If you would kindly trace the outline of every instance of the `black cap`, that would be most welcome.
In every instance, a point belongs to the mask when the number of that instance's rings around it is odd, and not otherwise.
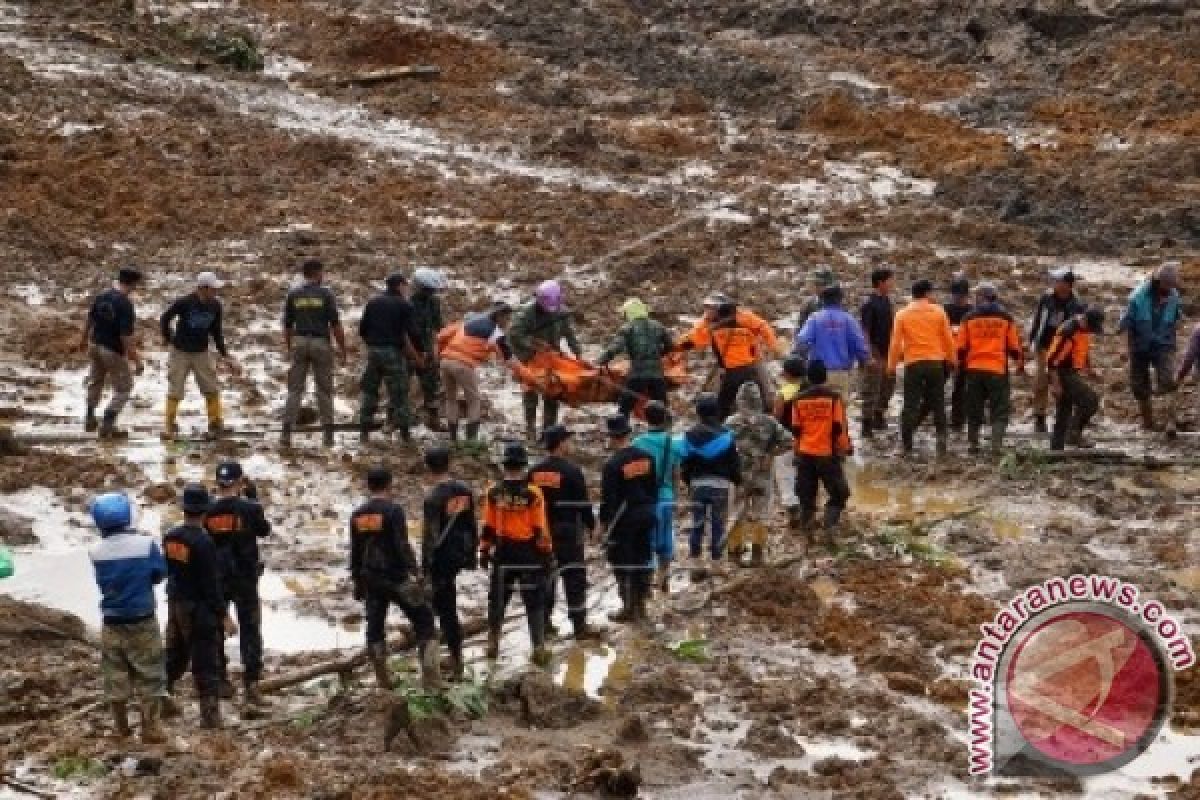
[[[369,469],[366,478],[368,491],[381,491],[387,489],[392,485],[393,477],[391,471],[383,466]]]
[[[810,384],[817,385],[825,383],[827,379],[827,369],[825,363],[819,359],[813,359],[808,363],[807,370],[807,378]]]
[[[235,461],[228,461],[220,463],[216,469],[216,480],[218,485],[227,487],[232,485],[244,476],[243,470],[240,464]]]
[[[324,271],[323,263],[318,259],[306,259],[301,266],[302,273],[306,278],[310,278]]]
[[[915,298],[919,298],[926,297],[933,290],[933,285],[931,281],[927,279],[919,279],[912,286],[912,296]]]
[[[392,290],[408,284],[408,278],[403,272],[396,271],[389,274],[385,280],[385,286],[390,290]]]
[[[564,425],[560,424],[556,424],[545,429],[542,433],[540,439],[542,445],[549,450],[553,450],[574,433]]]
[[[438,445],[426,450],[424,457],[424,461],[426,468],[433,472],[439,473],[448,472],[451,458],[451,453],[448,447],[442,445]]]
[[[119,283],[131,286],[135,286],[143,282],[144,276],[141,270],[132,266],[128,266],[119,269],[117,279]]]
[[[200,514],[207,513],[212,503],[211,497],[208,491],[201,483],[190,483],[184,487],[181,499],[181,507],[185,514]]]
[[[695,409],[698,416],[702,418],[713,418],[720,416],[720,405],[718,396],[714,393],[710,392],[703,392],[697,398],[695,402]]]
[[[783,363],[782,368],[784,374],[790,377],[798,378],[802,378],[806,376],[806,361],[804,357],[792,355],[786,358]]]
[[[966,276],[961,273],[956,273],[953,277],[949,285],[949,290],[952,295],[957,296],[964,296],[969,294],[970,290],[969,282]]]
[[[505,445],[503,451],[501,465],[506,468],[517,468],[527,466],[529,461],[527,451],[524,445],[518,442],[510,442]]]
[[[618,438],[626,436],[632,433],[632,428],[628,417],[622,414],[617,414],[606,419],[606,430],[609,437],[614,438]]]
[[[651,401],[646,406],[644,411],[646,422],[653,428],[659,429],[666,428],[670,423],[671,417],[669,409],[662,403],[658,401]]]

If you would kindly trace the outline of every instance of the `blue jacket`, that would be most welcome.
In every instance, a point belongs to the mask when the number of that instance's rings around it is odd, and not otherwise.
[[[101,610],[106,622],[129,622],[152,617],[156,607],[153,586],[166,577],[166,562],[157,542],[151,537],[132,530],[105,532],[101,541],[91,549],[89,554],[94,568],[96,581],[102,595]]]
[[[684,482],[690,487],[694,481],[741,485],[741,463],[734,433],[723,426],[714,426],[702,422],[690,428],[681,441],[681,471]]]
[[[1156,313],[1155,306],[1156,289],[1154,279],[1147,279],[1132,292],[1126,309],[1120,320],[1118,330],[1127,332],[1132,352],[1139,354],[1148,354],[1166,351],[1173,351],[1176,347],[1176,327],[1181,319],[1181,304],[1179,291],[1172,289],[1162,309]]]
[[[828,370],[843,371],[852,369],[856,362],[864,365],[870,360],[870,353],[862,329],[854,317],[838,306],[829,306],[811,315],[794,338],[794,350],[806,353],[809,360],[820,359]]]
[[[635,439],[632,446],[647,453],[654,459],[656,475],[659,479],[659,499],[674,499],[674,470],[680,466],[684,451],[682,440],[671,436],[668,431],[646,431]]]

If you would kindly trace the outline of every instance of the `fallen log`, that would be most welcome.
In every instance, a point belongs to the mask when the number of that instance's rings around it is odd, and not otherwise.
[[[331,77],[328,81],[336,86],[342,87],[353,86],[371,86],[403,79],[419,78],[424,79],[438,77],[442,71],[439,67],[430,65],[412,65],[393,68],[389,68]]]

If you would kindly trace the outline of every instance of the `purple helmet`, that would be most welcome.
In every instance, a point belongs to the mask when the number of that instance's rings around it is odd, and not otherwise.
[[[535,298],[539,307],[545,311],[555,313],[562,311],[565,305],[562,287],[557,280],[548,280],[539,284],[535,291]]]

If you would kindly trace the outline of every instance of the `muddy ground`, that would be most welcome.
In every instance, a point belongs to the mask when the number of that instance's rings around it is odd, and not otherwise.
[[[1083,462],[1050,463],[1032,454],[1027,379],[1015,380],[1015,455],[1000,463],[971,459],[957,439],[951,463],[898,462],[892,436],[861,444],[853,465],[855,499],[837,550],[810,553],[778,523],[771,557],[792,562],[739,585],[733,573],[694,586],[681,570],[645,631],[612,630],[608,644],[585,649],[560,640],[547,675],[526,672],[527,640],[514,622],[499,665],[487,665],[473,641],[477,690],[490,704],[482,719],[454,706],[383,748],[397,698],[374,690],[366,677],[320,679],[282,692],[265,718],[240,719],[231,704],[229,731],[198,735],[191,710],[165,749],[142,750],[109,737],[93,644],[96,599],[85,554],[87,498],[109,486],[137,491],[145,530],[169,524],[183,482],[209,476],[219,455],[242,458],[276,523],[264,585],[269,676],[355,652],[362,616],[349,595],[343,527],[365,467],[382,460],[399,470],[408,507],[420,496],[417,452],[344,440],[331,454],[306,444],[283,457],[270,439],[283,403],[278,309],[300,258],[322,257],[350,320],[391,268],[430,264],[447,270],[451,318],[498,297],[518,301],[541,278],[563,276],[587,352],[603,347],[623,298],[638,293],[672,329],[684,329],[709,291],[721,287],[787,331],[815,265],[831,264],[857,304],[875,264],[895,264],[902,289],[918,274],[945,284],[955,270],[996,282],[1014,314],[1027,320],[1050,266],[1074,267],[1082,296],[1116,313],[1131,286],[1163,259],[1183,261],[1186,311],[1200,273],[1200,17],[1187,1],[1153,0],[796,3],[608,0],[593,3],[360,0],[335,4],[297,0],[185,3],[162,0],[8,0],[0,3],[0,320],[8,334],[0,355],[0,420],[24,436],[69,438],[78,432],[84,362],[75,345],[84,303],[122,263],[140,263],[152,277],[139,301],[149,362],[127,419],[134,438],[117,448],[69,440],[0,455],[0,539],[17,550],[18,574],[5,582],[0,628],[17,646],[0,649],[0,765],[23,783],[52,793],[112,797],[546,797],[639,791],[646,797],[1200,796],[1200,679],[1181,673],[1165,738],[1121,774],[1086,780],[968,779],[966,737],[967,662],[979,628],[1017,589],[1056,575],[1092,570],[1131,580],[1176,613],[1194,640],[1200,623],[1194,467],[1148,470]],[[201,267],[226,275],[227,336],[242,369],[226,378],[229,423],[257,434],[213,445],[162,446],[157,439],[165,358],[152,320]],[[1105,399],[1096,434],[1105,448],[1186,460],[1196,439],[1169,445],[1136,432],[1119,339],[1099,342]],[[487,372],[490,440],[519,432],[519,402],[503,374]],[[596,409],[569,412],[589,472],[599,464],[602,442]],[[364,84],[364,74],[411,65],[438,67],[439,75]],[[475,483],[495,474],[489,452],[464,453],[458,468]],[[592,563],[598,617],[615,602],[606,570]],[[338,372],[340,415],[357,406],[354,367]],[[462,578],[463,606],[475,614],[485,591],[480,573]],[[1185,432],[1200,432],[1192,387],[1181,402]],[[182,411],[184,428],[202,427],[202,406],[191,396]],[[686,642],[704,641],[698,664],[680,655]],[[690,389],[673,400],[685,420]]]

